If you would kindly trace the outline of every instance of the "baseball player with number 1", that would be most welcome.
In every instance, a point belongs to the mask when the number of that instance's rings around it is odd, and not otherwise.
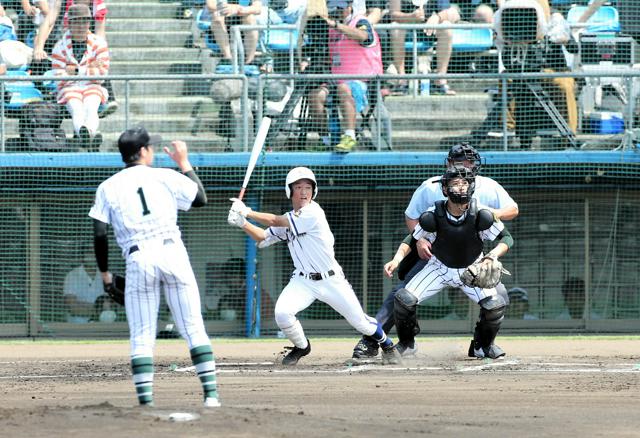
[[[298,167],[291,170],[286,177],[285,190],[287,197],[291,199],[293,209],[284,215],[277,215],[253,211],[238,199],[232,198],[233,203],[228,215],[228,223],[242,229],[263,248],[278,242],[287,242],[295,268],[289,282],[280,295],[275,306],[275,317],[277,325],[294,345],[282,361],[283,365],[296,365],[301,358],[309,354],[311,350],[310,344],[296,315],[308,307],[317,299],[326,303],[338,312],[355,328],[363,334],[371,336],[381,346],[383,363],[399,363],[399,356],[392,342],[375,319],[365,314],[350,284],[346,279],[334,255],[334,237],[330,229],[323,210],[314,200],[318,191],[315,175],[311,170],[305,167]],[[245,218],[254,220],[269,228],[264,229],[249,222]]]
[[[126,261],[125,308],[130,331],[131,364],[139,405],[153,406],[153,357],[161,286],[179,332],[188,342],[191,357],[203,389],[205,407],[220,407],[217,390],[215,364],[211,344],[202,319],[200,297],[195,277],[176,222],[178,211],[205,205],[207,200],[203,186],[189,162],[186,143],[179,141],[172,141],[173,150],[163,149],[178,166],[182,173],[169,169],[153,168],[154,152],[153,145],[159,144],[159,137],[150,135],[143,127],[126,130],[119,138],[118,145],[125,168],[101,183],[97,191],[94,204],[88,215],[94,219],[94,243],[97,262],[106,288],[113,280],[108,268],[108,251],[107,224],[111,224],[118,244]]]

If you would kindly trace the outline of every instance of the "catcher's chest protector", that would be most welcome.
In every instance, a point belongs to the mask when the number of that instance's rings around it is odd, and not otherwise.
[[[483,248],[483,244],[476,226],[477,210],[476,200],[472,199],[469,206],[465,220],[460,223],[454,223],[448,219],[444,200],[435,202],[436,234],[436,239],[432,246],[432,253],[449,268],[466,268],[474,262],[482,252]]]

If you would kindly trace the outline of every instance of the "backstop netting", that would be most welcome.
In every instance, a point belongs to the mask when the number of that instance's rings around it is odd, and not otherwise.
[[[505,287],[525,290],[512,303],[504,329],[534,333],[554,330],[579,332],[635,330],[640,322],[638,219],[639,158],[636,151],[607,152],[517,153],[483,153],[486,163],[481,173],[500,182],[519,205],[519,217],[506,223],[516,242],[503,261],[512,275],[504,278]],[[2,170],[0,222],[2,226],[0,332],[3,336],[127,336],[125,310],[98,297],[102,294],[92,252],[92,223],[88,215],[98,183],[120,169],[119,155],[71,154],[35,155],[7,154]],[[423,180],[442,172],[445,153],[397,153],[333,155],[293,153],[264,153],[253,173],[245,200],[253,209],[281,214],[292,208],[283,190],[286,173],[295,165],[307,165],[316,173],[319,188],[318,203],[323,207],[335,238],[335,255],[366,311],[373,316],[398,279],[385,278],[382,269],[407,233],[403,213],[413,192]],[[238,195],[249,154],[196,154],[191,158],[206,188],[210,203],[204,207],[180,214],[179,222],[199,285],[203,312],[210,335],[273,335],[278,332],[273,317],[274,304],[294,269],[286,244],[258,250],[239,229],[227,225],[228,198]],[[443,291],[418,307],[423,333],[467,333],[477,317],[477,307],[459,292]],[[318,301],[298,315],[308,332],[328,334],[356,334],[340,316],[326,305]],[[110,269],[118,274],[124,272],[122,255],[110,236]],[[167,307],[161,305],[159,336],[175,336]],[[162,156],[157,165],[170,167],[170,161]],[[115,320],[102,312],[109,309],[115,310]],[[69,295],[85,303],[81,307]]]

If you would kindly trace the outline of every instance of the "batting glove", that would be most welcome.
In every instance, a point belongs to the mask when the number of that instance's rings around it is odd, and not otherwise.
[[[243,228],[246,223],[246,218],[237,211],[232,210],[234,209],[230,209],[229,212],[227,220],[229,225],[236,226],[240,228]]]
[[[231,207],[231,210],[236,212],[245,217],[253,210],[250,207],[246,206],[244,202],[237,198],[230,198],[230,199],[233,203]]]

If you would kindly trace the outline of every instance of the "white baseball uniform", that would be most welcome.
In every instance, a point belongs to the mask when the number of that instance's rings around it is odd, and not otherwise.
[[[435,176],[423,182],[415,191],[405,211],[405,215],[410,218],[416,220],[429,208],[434,206],[436,201],[445,200],[439,181],[442,176]],[[479,175],[475,177],[475,190],[473,194],[473,198],[477,199],[479,204],[495,209],[505,208],[509,206],[513,206],[517,207],[517,204],[500,184],[494,180],[490,178]]]
[[[282,329],[294,326],[297,322],[296,314],[308,307],[317,299],[326,303],[338,312],[356,329],[363,334],[370,335],[375,333],[378,325],[375,319],[365,314],[350,284],[345,277],[343,272],[334,255],[334,238],[322,208],[313,201],[298,211],[291,211],[286,214],[291,227],[270,227],[265,230],[266,245],[281,241],[287,242],[295,268],[289,282],[280,295],[275,306],[275,316],[278,326]]]
[[[460,276],[466,268],[450,268],[443,263],[434,255],[429,260],[423,269],[418,272],[404,287],[421,302],[436,294],[446,285],[458,288],[464,291],[467,296],[476,303],[489,296],[493,296],[498,293],[495,288],[485,289],[471,287],[466,285],[461,281]],[[501,232],[504,228],[504,224],[500,221],[495,221],[489,229],[482,231],[478,233],[482,241],[493,241]],[[414,239],[418,240],[424,238],[433,243],[437,236],[437,232],[432,233],[424,231],[418,223],[414,230],[413,235]],[[448,220],[457,223],[463,222],[466,219],[467,211],[459,219],[452,215],[447,211]],[[436,207],[431,207],[426,211],[434,211]],[[478,210],[486,208],[478,204]],[[483,256],[480,253],[478,260]]]
[[[94,204],[89,214],[94,219],[112,225],[117,242],[126,260],[126,280],[125,307],[130,330],[132,356],[151,356],[155,342],[157,318],[160,301],[160,287],[164,285],[165,297],[179,332],[188,342],[190,349],[203,345],[211,345],[203,324],[198,286],[177,224],[177,210],[189,210],[198,190],[197,184],[187,177],[171,169],[154,168],[143,165],[135,165],[122,170],[105,181],[98,188]]]

